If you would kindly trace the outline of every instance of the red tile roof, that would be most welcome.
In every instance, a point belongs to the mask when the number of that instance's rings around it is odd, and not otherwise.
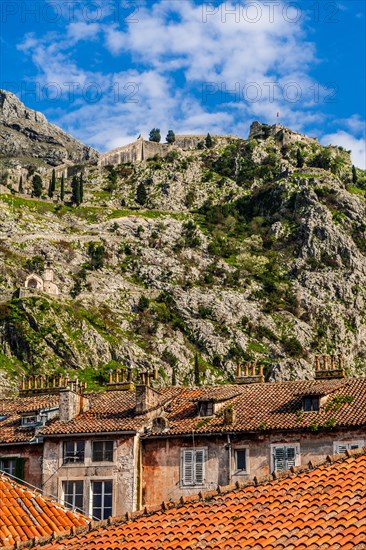
[[[89,520],[80,514],[66,509],[56,502],[38,492],[17,483],[4,474],[0,474],[0,547],[9,546],[32,539],[46,536],[70,533],[71,528],[81,528],[88,526]]]
[[[146,509],[133,515],[133,519],[117,518],[94,525],[91,531],[47,544],[36,546],[37,550],[194,550],[350,550],[366,550],[366,448],[343,457],[335,457],[335,461],[327,461],[313,469],[297,468],[285,473],[278,479],[225,491],[208,493],[195,497],[183,498],[180,504],[167,503],[154,511]]]
[[[160,390],[162,407],[169,424],[168,436],[192,433],[222,433],[227,431],[246,432],[254,432],[266,430],[295,430],[299,429],[312,430],[324,428],[341,427],[352,428],[366,425],[366,378],[324,380],[309,380],[239,385],[229,385],[197,388],[179,387],[164,388]],[[148,415],[135,415],[135,405],[136,395],[134,391],[107,391],[109,392],[89,394],[90,409],[68,422],[62,422],[57,418],[48,422],[46,427],[40,432],[46,435],[135,431],[143,429],[148,423]],[[40,407],[44,402],[58,406],[58,396],[36,396],[14,399],[14,413],[10,409],[10,416],[5,420],[0,422],[0,441],[27,441],[34,432],[19,427],[20,419],[19,412]],[[198,404],[201,399],[211,399],[222,404],[221,410],[215,416],[202,419],[198,415]],[[302,412],[302,398],[308,394],[327,395],[327,401],[318,411]],[[231,404],[236,414],[234,424],[226,425],[223,410]]]
[[[31,427],[21,427],[21,416],[27,413],[31,414],[36,413],[41,410],[50,409],[58,407],[59,401],[59,396],[54,394],[43,394],[24,397],[0,398],[0,444],[9,443],[17,443],[28,442],[34,437],[35,429]]]
[[[183,388],[172,402],[168,410],[169,430],[169,435],[192,433],[219,433],[229,430],[239,432],[253,432],[267,430],[282,430],[315,429],[337,427],[353,427],[366,425],[366,378],[355,378],[351,379],[317,380],[308,380],[253,384],[242,386],[228,386],[238,390],[239,395],[230,399],[223,404],[223,409],[231,403],[235,412],[235,421],[233,425],[227,426],[221,413],[203,421],[197,415],[197,402],[203,389],[207,396],[207,388],[197,389]],[[302,412],[302,403],[303,397],[310,394],[323,395],[329,396],[319,411]],[[217,401],[218,392],[214,394]]]

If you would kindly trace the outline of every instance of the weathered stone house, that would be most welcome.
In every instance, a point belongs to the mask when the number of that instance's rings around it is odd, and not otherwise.
[[[165,411],[165,428],[154,427],[143,437],[142,450],[143,504],[154,505],[160,502],[178,498],[238,481],[246,481],[255,477],[262,478],[276,472],[322,459],[329,455],[363,447],[366,441],[366,378],[351,379],[343,378],[342,369],[328,364],[326,359],[325,367],[321,371],[318,364],[317,380],[270,383],[258,382],[258,376],[238,377],[237,381],[244,384],[200,389],[182,388],[180,395],[173,399]]]
[[[39,433],[45,422],[58,413],[59,399],[58,394],[46,393],[28,395],[25,390],[20,396],[13,398],[1,398],[0,403],[0,470],[17,478],[25,481],[37,487],[41,487],[42,481],[42,472],[43,440]]]

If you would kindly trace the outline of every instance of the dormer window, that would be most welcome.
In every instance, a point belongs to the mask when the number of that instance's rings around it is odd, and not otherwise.
[[[38,415],[25,415],[27,416],[22,416],[21,421],[21,426],[24,427],[29,427],[36,426],[40,421]]]
[[[317,394],[312,396],[305,396],[303,399],[303,412],[319,411],[320,405],[320,398]]]
[[[199,416],[206,417],[213,416],[214,414],[214,405],[213,401],[203,401],[199,402]]]

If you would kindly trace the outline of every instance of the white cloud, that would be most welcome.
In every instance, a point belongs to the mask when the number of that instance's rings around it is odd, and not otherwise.
[[[247,20],[254,15],[244,11],[245,3],[223,2],[215,14],[206,14],[208,3],[198,5],[191,1],[158,0],[142,2],[135,16],[139,22],[127,22],[122,26],[114,20],[108,24],[106,17],[94,22],[86,21],[81,12],[76,12],[76,20],[69,23],[65,34],[48,33],[38,38],[33,34],[26,35],[22,44],[18,48],[30,57],[38,70],[38,80],[43,83],[56,82],[63,88],[66,82],[76,82],[75,97],[70,99],[67,112],[53,120],[84,141],[104,151],[122,144],[141,133],[147,134],[152,127],[160,126],[163,136],[170,127],[176,132],[223,133],[246,135],[249,120],[259,119],[269,123],[276,123],[276,112],[281,112],[280,122],[300,131],[307,125],[315,125],[323,120],[311,91],[314,82],[308,71],[317,62],[314,44],[306,40],[302,26],[303,20],[291,22],[283,14],[284,4],[273,3],[271,10],[266,2],[256,24]],[[88,61],[82,65],[74,60],[80,41],[89,41],[92,58],[99,56],[102,60],[96,72],[87,69]],[[90,83],[97,86],[102,94],[98,103],[89,103],[83,92]],[[261,96],[257,102],[249,101],[246,94],[248,82],[259,87]],[[294,103],[286,96],[287,85],[291,82],[301,90],[301,97]],[[219,91],[204,101],[201,94],[203,84],[213,82]],[[240,91],[240,101],[234,103],[230,95],[220,94],[220,88],[233,89],[237,84]],[[356,136],[360,121],[355,114],[349,119],[347,128]],[[116,72],[110,72],[108,62],[103,64],[104,55],[114,57],[114,66],[121,64]],[[269,83],[277,83],[275,97],[270,96]],[[237,22],[229,10],[241,9]],[[104,12],[113,11],[113,2],[105,1],[107,8]],[[127,71],[124,67],[132,59],[132,68]]]
[[[321,138],[321,143],[324,145],[330,145],[328,144],[338,145],[343,147],[347,150],[351,150],[351,156],[353,164],[359,168],[366,169],[366,144],[365,139],[361,138],[360,139],[356,138],[352,135],[342,130],[326,135]]]

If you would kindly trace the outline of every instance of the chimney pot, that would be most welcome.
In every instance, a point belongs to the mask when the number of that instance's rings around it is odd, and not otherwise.
[[[256,362],[253,362],[252,365],[252,376],[255,376],[256,374]]]
[[[245,362],[245,374],[246,378],[248,376],[248,372],[249,368],[248,362]]]
[[[328,355],[324,354],[323,357],[323,366],[324,370],[328,370]]]
[[[237,368],[236,375],[237,377],[241,377],[241,371],[242,371],[241,367],[241,363],[239,361],[237,364]]]

